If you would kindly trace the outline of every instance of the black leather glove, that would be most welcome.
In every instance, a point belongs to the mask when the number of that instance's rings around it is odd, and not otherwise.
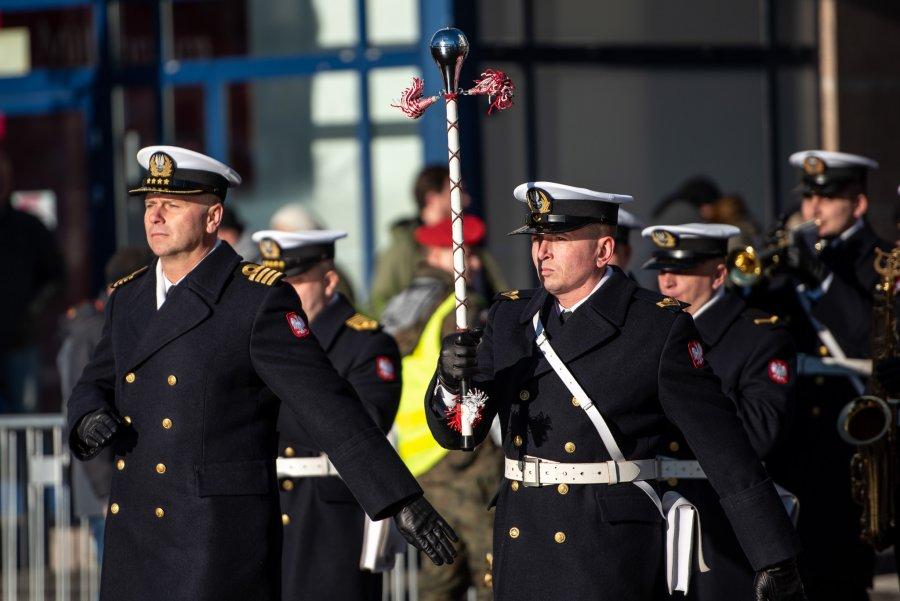
[[[453,543],[459,540],[455,532],[444,520],[423,496],[416,499],[401,509],[394,517],[395,522],[400,532],[410,544],[425,553],[435,565],[452,564],[457,553]]]
[[[79,440],[87,449],[96,450],[108,445],[120,430],[121,426],[121,420],[111,410],[103,408],[88,414],[82,418],[76,429],[76,433]]]
[[[790,559],[757,572],[754,585],[756,601],[808,601],[801,581],[797,564],[795,559]]]
[[[876,361],[874,365],[874,376],[878,381],[887,391],[890,395],[896,395],[900,390],[900,357],[891,357],[880,361]]]
[[[456,333],[445,336],[442,341],[439,365],[439,376],[442,384],[456,395],[460,392],[460,380],[471,378],[477,374],[477,348],[483,332],[476,329]]]
[[[792,236],[791,243],[785,254],[783,263],[784,269],[795,277],[810,290],[817,289],[831,272],[816,254],[807,237],[798,232]]]

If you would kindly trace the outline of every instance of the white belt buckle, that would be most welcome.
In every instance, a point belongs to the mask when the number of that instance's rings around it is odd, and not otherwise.
[[[541,487],[540,478],[540,467],[541,459],[537,457],[526,456],[522,460],[522,484],[526,487]],[[534,479],[530,480],[527,478],[526,465],[530,463],[534,465]]]

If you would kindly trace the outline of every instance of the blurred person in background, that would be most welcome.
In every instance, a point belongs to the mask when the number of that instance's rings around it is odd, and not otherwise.
[[[365,514],[316,441],[291,411],[281,411],[278,420],[278,463],[283,532],[282,571],[282,600],[287,601],[328,599],[379,601],[382,595],[382,574],[360,570],[360,558],[363,546]],[[339,374],[351,384],[372,419],[385,434],[390,430],[399,405],[401,386],[400,357],[395,341],[382,330],[378,322],[357,312],[348,299],[338,291],[340,277],[334,267],[335,241],[346,236],[346,232],[321,230],[294,232],[268,231],[255,232],[251,238],[256,243],[264,266],[283,272],[285,281],[297,292],[311,329]]]
[[[797,495],[801,506],[798,528],[802,543],[800,566],[810,600],[860,601],[868,599],[867,588],[871,585],[874,559],[873,548],[860,538],[861,506],[853,500],[850,462],[856,448],[839,436],[839,415],[846,404],[865,391],[864,379],[852,372],[837,373],[823,364],[823,358],[870,358],[874,293],[879,278],[874,269],[875,249],[889,250],[890,244],[880,240],[865,218],[869,203],[867,185],[869,171],[878,167],[876,162],[866,157],[833,151],[811,150],[792,154],[789,163],[799,171],[801,199],[799,217],[791,217],[789,223],[818,220],[818,224],[792,234],[789,246],[770,277],[765,278],[749,293],[748,304],[778,315],[788,328],[799,354],[797,385],[797,409],[790,431],[770,457],[768,468],[774,479]]]
[[[747,306],[737,293],[726,290],[726,257],[730,238],[739,236],[740,231],[736,226],[713,223],[651,226],[641,234],[654,243],[653,257],[642,267],[656,272],[660,293],[681,302],[685,312],[692,316],[704,346],[704,356],[721,382],[722,392],[732,401],[746,433],[760,460],[764,461],[788,429],[794,408],[794,386],[796,378],[796,353],[790,335],[777,318]],[[755,573],[743,552],[714,489],[705,478],[681,477],[661,483],[662,490],[675,489],[696,505],[702,520],[703,555],[711,571],[696,574],[685,598],[697,601],[754,601],[753,582]],[[697,460],[681,434],[673,429],[666,454],[678,459],[692,461]]]
[[[285,232],[299,232],[325,229],[322,223],[317,219],[299,203],[290,203],[282,206],[270,218],[269,229]],[[352,304],[356,304],[356,295],[346,270],[336,263],[334,267],[338,277],[338,285],[337,292],[341,294]],[[250,257],[256,257],[255,252]]]
[[[239,255],[248,260],[253,259],[256,255],[257,249],[254,244],[249,235],[245,235],[245,224],[240,218],[235,210],[226,206],[223,210],[222,224],[218,233],[219,238],[229,243]]]
[[[715,201],[722,196],[719,186],[710,178],[704,175],[696,175],[683,182],[679,187],[661,200],[659,204],[655,207],[651,216],[653,223],[686,223],[709,222],[712,216],[712,206]]]
[[[0,255],[6,259],[6,279],[16,289],[0,295],[0,413],[36,412],[39,385],[40,355],[38,340],[42,321],[47,315],[51,302],[57,299],[65,284],[65,263],[52,234],[37,217],[14,208],[10,202],[13,189],[13,176],[11,163],[7,155],[0,148]]]
[[[634,279],[631,272],[628,268],[629,263],[633,253],[633,249],[630,238],[633,231],[636,230],[641,231],[646,225],[625,209],[618,208],[618,222],[614,238],[615,242],[615,246],[610,265],[618,267],[624,272]]]
[[[448,167],[444,165],[431,165],[423,168],[417,176],[412,190],[418,212],[416,216],[399,221],[392,226],[390,246],[378,256],[371,287],[370,306],[374,315],[380,315],[388,301],[407,287],[413,279],[419,264],[420,247],[415,238],[415,230],[422,225],[436,225],[451,216],[450,183]],[[480,250],[482,268],[477,280],[470,280],[469,285],[486,298],[491,298],[494,294],[508,287],[497,262],[484,250]],[[470,196],[462,190],[462,203],[464,210],[470,203]]]
[[[759,232],[759,226],[748,211],[745,200],[739,194],[733,193],[718,198],[710,205],[708,222],[713,223],[733,225],[739,229],[739,233],[728,240],[728,250],[730,251],[736,248],[743,248],[758,242]]]
[[[473,452],[449,451],[439,446],[429,431],[422,401],[440,353],[442,337],[456,331],[451,219],[445,218],[434,225],[420,225],[413,235],[419,247],[415,275],[408,287],[388,302],[382,318],[386,330],[396,337],[403,359],[403,390],[396,425],[399,453],[439,511],[451,520],[460,538],[459,556],[453,565],[435,569],[424,563],[419,576],[419,598],[423,601],[461,601],[467,599],[467,591],[474,586],[477,600],[491,599],[489,574],[493,515],[486,509],[502,478],[502,450],[488,440]],[[465,216],[464,221],[464,241],[467,259],[467,277],[476,276],[481,268],[481,255],[478,249],[485,236],[485,224],[477,216]],[[469,294],[469,326],[479,327],[483,322],[484,299],[476,294]]]
[[[104,321],[104,310],[114,283],[150,263],[151,255],[145,248],[129,247],[118,250],[105,265],[104,274],[106,285],[95,299],[85,301],[69,309],[61,325],[64,339],[57,356],[57,364],[63,398],[68,398],[101,337]],[[73,512],[75,516],[87,520],[98,560],[102,560],[104,523],[108,501],[113,463],[112,449],[103,450],[94,462],[71,462],[71,477]]]

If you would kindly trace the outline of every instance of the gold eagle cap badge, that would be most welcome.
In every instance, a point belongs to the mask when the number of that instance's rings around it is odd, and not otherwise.
[[[544,215],[550,213],[552,209],[552,198],[545,190],[538,188],[530,188],[526,194],[526,202],[530,211],[534,214]]]
[[[804,159],[803,166],[804,173],[808,175],[820,175],[824,173],[826,169],[826,165],[822,159],[816,156],[809,156]]]
[[[158,152],[153,154],[150,158],[148,167],[151,176],[155,178],[168,178],[172,176],[175,166],[175,161],[167,154],[162,152]]]
[[[664,230],[656,230],[652,232],[651,239],[656,246],[662,248],[672,248],[676,246],[678,241],[678,237],[670,231]]]

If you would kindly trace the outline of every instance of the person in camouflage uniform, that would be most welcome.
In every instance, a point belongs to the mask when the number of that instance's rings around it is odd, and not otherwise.
[[[502,479],[503,455],[499,447],[489,442],[479,446],[475,452],[447,451],[434,440],[427,427],[422,399],[432,376],[443,336],[455,331],[451,229],[450,218],[432,226],[423,225],[415,230],[415,240],[423,247],[415,276],[407,288],[390,300],[382,317],[384,329],[395,337],[403,357],[403,390],[395,427],[397,432],[399,453],[441,513],[454,524],[460,539],[458,546],[459,556],[454,564],[436,570],[423,563],[419,577],[419,598],[424,601],[455,601],[467,598],[467,591],[474,586],[478,600],[491,599],[490,557],[492,545],[493,514],[488,507]],[[467,216],[464,221],[464,241],[467,248],[467,274],[470,278],[481,270],[480,252],[472,250],[484,239],[484,223],[475,216]],[[484,322],[485,302],[476,293],[469,296],[469,323],[477,327]]]

